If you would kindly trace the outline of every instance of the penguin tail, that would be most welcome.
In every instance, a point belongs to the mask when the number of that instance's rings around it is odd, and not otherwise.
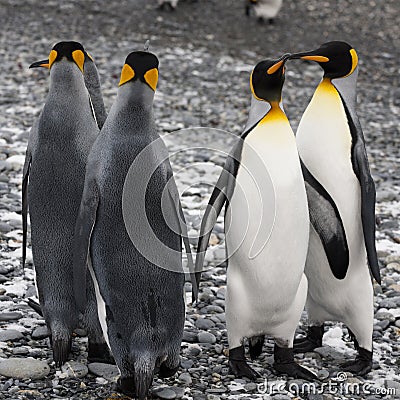
[[[55,364],[56,368],[60,368],[68,359],[69,355],[71,351],[72,343],[72,336],[70,331],[68,327],[58,321],[54,321],[50,324],[51,330],[51,342],[53,353],[53,357]]]
[[[53,357],[55,364],[56,368],[61,368],[61,367],[68,359],[69,354],[71,350],[71,338],[67,339],[53,339],[52,341]]]
[[[145,400],[147,396],[153,381],[154,372],[155,368],[155,360],[148,354],[142,354],[135,357],[133,365],[134,365],[134,370],[135,372],[134,377],[135,395],[138,400]]]

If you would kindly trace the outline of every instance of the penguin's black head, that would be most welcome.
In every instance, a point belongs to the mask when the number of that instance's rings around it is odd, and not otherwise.
[[[284,65],[290,54],[286,54],[277,60],[265,60],[258,63],[252,71],[250,79],[250,86],[254,97],[260,100],[270,102],[279,102],[281,99],[282,88],[285,80],[284,69]]]
[[[93,61],[90,55],[84,50],[83,46],[79,42],[71,41],[64,41],[56,44],[52,49],[47,60],[44,60],[31,64],[29,68],[42,67],[48,68],[50,69],[54,63],[59,61],[65,58],[70,61],[75,63],[83,73],[84,63],[87,58]]]
[[[331,41],[333,42],[328,42],[322,45],[317,49],[309,52],[297,53],[292,54],[289,58],[300,58],[306,60],[316,61],[324,70],[324,77],[332,79],[344,77],[350,75],[355,69],[358,63],[358,57],[355,49],[346,42],[338,41]]]
[[[121,72],[121,76],[119,86],[131,81],[139,80],[147,85],[155,92],[158,80],[158,64],[159,66],[158,58],[153,54],[149,52],[145,51],[136,51],[129,54],[126,59],[123,67]]]

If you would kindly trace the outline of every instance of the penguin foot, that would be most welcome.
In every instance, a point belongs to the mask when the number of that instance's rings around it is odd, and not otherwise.
[[[53,357],[55,364],[56,368],[61,368],[62,365],[67,361],[69,354],[71,350],[72,343],[71,339],[53,339],[52,342]]]
[[[261,354],[265,338],[264,334],[260,336],[256,336],[252,338],[250,338],[249,343],[249,351],[251,359],[254,360],[260,356]]]
[[[355,360],[349,361],[341,365],[341,367],[344,371],[349,372],[355,375],[362,376],[360,377],[367,375],[372,369],[372,352],[365,349],[359,347],[358,354]]]
[[[238,378],[245,377],[251,380],[254,380],[260,377],[260,374],[259,374],[247,364],[245,356],[244,345],[236,348],[229,350],[229,368],[233,375]]]
[[[260,374],[249,366],[246,361],[229,360],[229,366],[230,370],[232,373],[236,378],[241,378],[245,377],[253,381],[260,377]]]
[[[89,340],[88,349],[88,356],[87,358],[88,362],[96,362],[108,364],[115,364],[115,361],[106,343],[94,343],[90,341]]]
[[[274,353],[274,362],[273,366],[276,371],[280,374],[285,374],[296,379],[300,379],[309,380],[313,381],[319,379],[316,375],[307,369],[300,366],[294,360],[294,354],[292,348],[282,348],[275,344]]]
[[[316,348],[322,346],[322,339],[324,332],[324,325],[319,326],[310,326],[308,329],[307,336],[303,338],[297,339],[294,340],[294,345],[293,347],[294,353],[303,353],[312,351]]]
[[[179,365],[176,367],[172,368],[168,367],[165,363],[162,363],[160,366],[158,373],[158,376],[161,378],[168,378],[174,376],[178,370],[179,369]]]

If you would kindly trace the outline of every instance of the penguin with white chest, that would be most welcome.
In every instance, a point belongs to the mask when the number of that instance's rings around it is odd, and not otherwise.
[[[250,353],[253,359],[261,353],[265,334],[275,338],[274,367],[277,372],[304,379],[312,379],[316,376],[295,362],[293,354],[293,339],[307,295],[307,280],[303,272],[307,254],[309,230],[309,216],[305,189],[293,131],[281,105],[281,94],[284,81],[284,65],[287,55],[276,61],[265,60],[256,65],[251,75],[250,82],[253,95],[248,122],[239,142],[229,156],[212,195],[202,221],[196,261],[196,272],[202,267],[210,233],[223,206],[226,202],[225,227],[227,259],[229,263],[227,273],[226,318],[229,347],[229,366],[236,377],[244,376],[254,380],[258,375],[246,362],[244,344],[246,337],[250,342]],[[286,240],[292,234],[293,240]]]
[[[76,219],[82,194],[87,156],[99,130],[95,118],[90,97],[83,76],[86,54],[82,44],[75,42],[60,42],[53,47],[48,60],[35,63],[31,67],[45,66],[50,69],[50,87],[46,102],[30,133],[23,174],[22,197],[23,239],[23,265],[26,255],[27,222],[28,206],[30,216],[33,259],[40,305],[38,312],[42,312],[50,332],[54,360],[57,366],[61,366],[67,359],[71,346],[72,333],[81,317],[89,333],[89,360],[106,362],[111,360],[98,319],[93,286],[88,286],[88,301],[82,315],[79,314],[74,298],[73,285],[73,267],[72,244]]]
[[[103,331],[111,349],[121,374],[118,384],[118,390],[132,397],[142,400],[146,397],[155,373],[160,377],[171,377],[178,369],[180,362],[180,350],[185,319],[184,278],[181,255],[183,234],[185,246],[189,246],[187,234],[182,226],[182,210],[166,147],[157,132],[153,112],[153,101],[158,79],[158,59],[153,53],[137,51],[128,55],[122,70],[117,96],[104,125],[90,153],[86,171],[85,186],[76,227],[74,268],[75,294],[80,307],[84,307],[86,301],[83,277],[89,267],[96,290],[98,310]]]
[[[358,353],[356,360],[345,363],[342,367],[346,370],[359,375],[366,375],[372,368],[373,292],[371,274],[379,284],[380,274],[375,245],[375,186],[370,172],[362,129],[356,113],[356,83],[358,71],[358,59],[356,51],[346,42],[335,41],[326,43],[314,51],[294,54],[290,57],[316,61],[324,69],[324,75],[300,121],[296,136],[299,154],[302,161],[309,202],[311,221],[310,242],[305,272],[309,283],[306,307],[309,319],[309,330],[306,338],[296,340],[295,350],[299,352],[309,351],[322,345],[324,322],[330,320],[344,322],[353,336]],[[329,215],[321,210],[324,203],[332,206],[337,211]],[[321,229],[329,234],[321,235]],[[314,184],[316,179],[320,186]],[[336,235],[338,231],[344,233]]]

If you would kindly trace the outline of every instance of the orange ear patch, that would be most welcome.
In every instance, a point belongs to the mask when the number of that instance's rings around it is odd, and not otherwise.
[[[157,68],[153,68],[153,69],[148,70],[144,75],[145,81],[155,92],[157,84],[158,80],[158,70]]]
[[[72,52],[72,57],[74,61],[81,71],[83,73],[84,64],[84,60],[85,58],[84,53],[80,50],[76,50]]]
[[[57,51],[53,50],[52,49],[49,55],[49,67],[50,69],[52,65],[57,57]]]
[[[127,65],[129,64],[124,64],[123,68],[122,68],[120,80],[119,85],[120,86],[129,81],[133,79],[135,75],[135,73],[131,66]]]

